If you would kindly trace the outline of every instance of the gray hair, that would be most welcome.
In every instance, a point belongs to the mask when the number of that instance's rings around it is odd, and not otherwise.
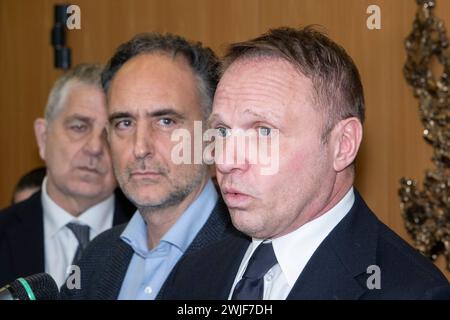
[[[101,89],[101,74],[103,67],[98,64],[79,64],[58,79],[53,86],[50,92],[45,110],[45,117],[49,125],[55,117],[64,107],[65,100],[70,89],[76,84],[82,84],[95,86]]]
[[[197,87],[199,92],[201,108],[202,113],[205,119],[211,114],[213,99],[218,80],[218,75],[220,63],[216,55],[210,48],[203,46],[201,42],[192,42],[180,36],[169,33],[161,34],[154,32],[148,33],[140,34],[119,46],[115,53],[106,66],[102,74],[102,83],[105,93],[108,93],[110,84],[117,71],[130,59],[138,55],[148,53],[161,53],[166,54],[173,58],[179,54],[183,56],[187,61],[197,81]]]

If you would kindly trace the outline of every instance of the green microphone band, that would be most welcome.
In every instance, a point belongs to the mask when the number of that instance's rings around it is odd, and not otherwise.
[[[24,287],[27,294],[29,298],[29,300],[36,300],[35,296],[32,290],[27,281],[23,278],[18,278],[18,280],[22,285]]]

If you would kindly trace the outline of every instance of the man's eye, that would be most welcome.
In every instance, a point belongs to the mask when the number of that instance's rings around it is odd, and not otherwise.
[[[126,129],[130,127],[132,123],[132,121],[127,119],[122,120],[118,121],[115,123],[115,127],[120,130]]]
[[[169,118],[161,118],[163,119],[159,119],[158,123],[163,126],[170,126],[174,124],[176,122]]]
[[[259,127],[258,130],[258,134],[262,136],[269,136],[271,133],[271,128],[265,127]]]
[[[87,126],[83,124],[74,124],[70,126],[71,130],[72,130],[79,133],[85,132],[87,130]]]
[[[216,128],[216,129],[218,133],[219,137],[224,138],[228,137],[230,134],[230,130],[227,128],[223,127],[220,127]]]

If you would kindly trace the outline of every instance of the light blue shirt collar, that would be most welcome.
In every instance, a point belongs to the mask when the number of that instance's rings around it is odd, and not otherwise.
[[[136,212],[121,235],[121,239],[133,248],[134,252],[144,258],[154,251],[162,248],[168,245],[175,247],[183,253],[185,252],[199,231],[206,222],[215,206],[218,198],[217,192],[211,180],[209,180],[196,200],[192,203],[163,237],[157,247],[152,250],[148,250],[147,239],[148,240],[146,223],[139,211]]]

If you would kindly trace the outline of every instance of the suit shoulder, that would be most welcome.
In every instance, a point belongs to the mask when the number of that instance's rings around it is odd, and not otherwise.
[[[39,210],[37,205],[41,205],[39,196],[35,194],[30,198],[26,200],[10,206],[1,210],[0,211],[0,230],[5,230],[11,226],[11,225],[19,222],[21,217],[19,216],[27,214],[32,215]]]
[[[380,234],[378,244],[378,258],[388,273],[389,275],[389,269],[397,270],[390,275],[398,282],[403,281],[409,287],[421,287],[425,289],[435,286],[448,286],[448,281],[438,268],[428,259],[416,250],[387,226],[380,222]]]
[[[14,205],[1,210],[0,211],[0,229],[5,228],[11,224],[16,222],[18,218],[17,215],[17,205]]]

